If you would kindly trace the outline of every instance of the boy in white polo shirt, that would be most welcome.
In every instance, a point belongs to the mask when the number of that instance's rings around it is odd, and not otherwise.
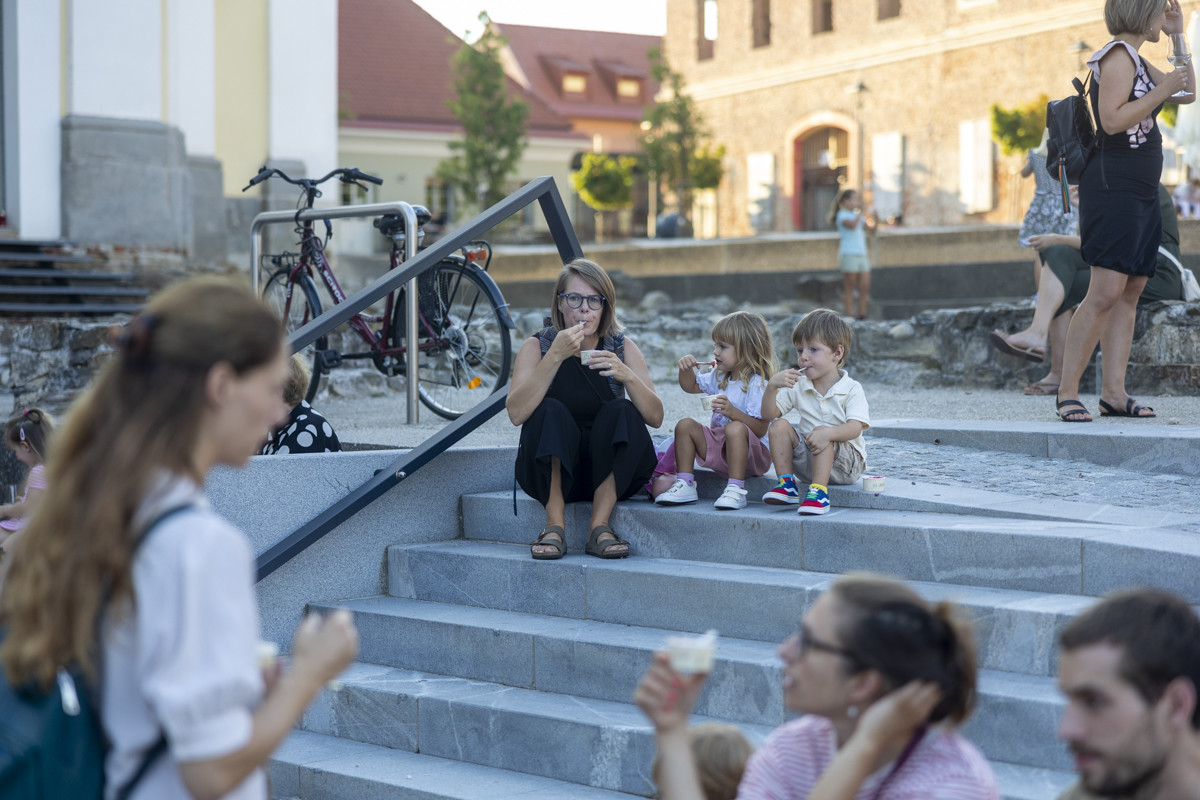
[[[827,484],[845,485],[857,481],[865,469],[865,445],[862,433],[869,425],[869,409],[861,384],[850,378],[842,367],[848,355],[853,336],[850,326],[831,309],[817,309],[803,317],[793,331],[792,338],[797,354],[799,369],[786,369],[772,376],[766,387],[762,402],[762,419],[772,419],[768,432],[769,447],[779,483],[762,497],[764,503],[776,505],[799,504],[798,514],[824,514],[830,509]],[[799,413],[801,435],[784,416],[793,409]],[[796,476],[810,484],[802,503],[796,487]]]

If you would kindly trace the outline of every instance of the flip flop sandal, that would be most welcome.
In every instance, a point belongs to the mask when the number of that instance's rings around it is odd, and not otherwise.
[[[1044,363],[1044,348],[1038,347],[1020,348],[1008,343],[1003,333],[997,329],[989,333],[989,341],[992,347],[1006,354],[1023,358],[1034,363]]]
[[[1119,410],[1102,399],[1099,400],[1100,416],[1106,416],[1140,418],[1154,418],[1156,415],[1152,407],[1144,406],[1139,405],[1133,398],[1129,398],[1124,411]],[[1146,414],[1139,413],[1143,411],[1147,411],[1152,413]]]
[[[554,560],[561,559],[565,554],[567,550],[565,542],[565,531],[561,526],[553,525],[547,525],[530,546],[532,558],[536,560]],[[532,548],[538,545],[554,547],[557,552],[536,552]],[[558,539],[545,538],[552,535],[558,535]]]
[[[1026,386],[1023,391],[1027,395],[1053,395],[1057,394],[1059,388],[1059,384],[1048,384],[1039,381]]]
[[[1076,423],[1093,421],[1092,419],[1083,417],[1086,413],[1090,418],[1090,413],[1079,399],[1067,399],[1069,400],[1056,401],[1056,413],[1062,421]],[[1069,410],[1063,411],[1064,407],[1069,407]]]
[[[590,555],[605,559],[614,559],[627,557],[630,553],[628,543],[620,539],[608,524],[601,524],[591,530],[584,552]],[[599,537],[606,533],[611,535],[615,538],[600,542]],[[621,548],[624,547],[614,552],[611,548]]]

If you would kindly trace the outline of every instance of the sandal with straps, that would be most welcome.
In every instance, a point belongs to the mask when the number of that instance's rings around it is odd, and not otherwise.
[[[1068,399],[1059,401],[1056,394],[1056,413],[1063,422],[1079,423],[1084,422],[1093,422],[1091,414],[1079,399]]]
[[[1138,418],[1154,418],[1156,415],[1152,407],[1139,405],[1133,398],[1129,398],[1123,411],[1101,399],[1099,400],[1100,416],[1108,416]]]
[[[591,530],[585,549],[585,553],[604,559],[614,559],[627,557],[630,553],[628,543],[620,539],[608,524],[600,524]],[[600,536],[607,534],[612,535],[612,539],[600,541]],[[617,548],[614,552],[613,548]]]
[[[565,533],[563,527],[556,525],[547,525],[530,545],[532,559],[537,560],[559,560],[566,554]],[[532,549],[538,545],[555,548],[555,552],[538,552]],[[547,538],[549,536],[557,536],[557,539]]]

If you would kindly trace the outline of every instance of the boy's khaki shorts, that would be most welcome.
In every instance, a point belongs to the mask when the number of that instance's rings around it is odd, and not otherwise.
[[[835,452],[829,483],[833,485],[847,485],[856,482],[865,470],[865,462],[860,453],[847,442],[832,442]],[[793,451],[792,460],[792,469],[798,483],[802,481],[812,483],[812,455],[803,439]]]

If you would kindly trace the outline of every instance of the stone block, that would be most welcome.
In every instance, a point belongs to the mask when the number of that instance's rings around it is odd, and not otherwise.
[[[228,232],[226,220],[226,204],[223,188],[223,176],[221,162],[215,158],[188,156],[187,163],[190,179],[193,239],[192,257],[197,262],[208,265],[224,267],[228,260]]]
[[[1122,589],[1144,586],[1153,586],[1177,593],[1192,604],[1200,604],[1200,588],[1195,579],[1200,563],[1200,543],[1193,532],[1153,530],[1126,530],[1106,533],[1092,537],[1083,542],[1084,594],[1100,596]]]
[[[980,676],[979,706],[963,728],[963,734],[990,758],[1057,770],[1070,770],[1073,764],[1069,751],[1057,738],[1057,728],[1065,702],[1052,677],[1037,679],[997,672],[984,671]]]

